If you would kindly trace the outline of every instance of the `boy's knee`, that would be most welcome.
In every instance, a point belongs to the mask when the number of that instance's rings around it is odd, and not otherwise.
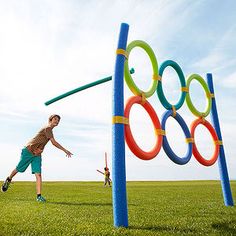
[[[36,178],[41,178],[41,173],[35,173]]]

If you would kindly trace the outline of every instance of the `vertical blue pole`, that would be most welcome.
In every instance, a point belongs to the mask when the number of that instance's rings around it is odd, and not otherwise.
[[[128,212],[127,207],[126,184],[125,156],[124,124],[116,123],[112,127],[112,171],[113,187],[112,191],[113,201],[113,207],[114,227],[128,227]],[[118,54],[116,58],[115,71],[113,82],[113,116],[124,116],[124,68],[125,56]],[[118,49],[122,49],[126,50],[127,41],[129,26],[128,24],[122,23],[121,25],[119,38],[118,43]]]
[[[225,156],[224,149],[223,145],[220,145],[220,150],[218,160],[219,170],[221,182],[222,189],[224,200],[225,205],[228,206],[232,206],[234,205],[231,191],[229,178],[227,168]],[[213,96],[212,101],[211,118],[215,129],[217,133],[219,140],[222,140],[221,132],[220,127],[217,110],[216,106],[216,102],[214,97]],[[207,81],[209,89],[212,94],[214,94],[214,89],[213,85],[212,74],[208,73],[207,74]]]

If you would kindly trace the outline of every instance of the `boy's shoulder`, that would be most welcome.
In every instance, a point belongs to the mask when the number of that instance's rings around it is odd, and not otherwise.
[[[44,133],[52,133],[52,127],[48,126],[50,125],[46,125],[42,127],[41,128],[39,131],[39,133],[43,134]]]

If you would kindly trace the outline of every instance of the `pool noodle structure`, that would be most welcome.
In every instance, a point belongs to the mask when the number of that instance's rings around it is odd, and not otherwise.
[[[107,168],[108,167],[107,162],[107,153],[105,151],[105,167]]]
[[[183,94],[186,95],[186,101],[192,113],[199,117],[192,126],[191,129],[192,134],[194,134],[194,130],[199,123],[203,124],[210,127],[212,136],[215,142],[215,153],[217,157],[212,158],[211,163],[206,162],[204,165],[213,165],[219,155],[218,163],[224,202],[226,206],[234,206],[230,185],[224,150],[217,111],[212,78],[212,74],[208,73],[207,76],[207,86],[203,79],[197,75],[191,75],[201,83],[207,95],[209,90],[210,97],[208,100],[208,107],[206,111],[200,114],[199,114],[191,103],[190,97],[187,98],[188,94],[186,89],[185,80],[182,79],[181,69],[178,64],[172,61],[167,61],[162,64],[159,73],[159,78],[156,72],[158,71],[154,71],[153,80],[158,80],[158,95],[163,105],[167,110],[162,119],[162,127],[169,116],[173,116],[183,128],[189,147],[187,155],[183,158],[180,158],[171,153],[171,149],[168,145],[163,129],[156,129],[158,136],[163,136],[163,146],[165,150],[168,156],[176,163],[181,165],[187,163],[190,159],[192,151],[194,155],[194,141],[184,125],[184,121],[176,111],[181,106],[184,101]],[[59,100],[82,90],[113,80],[113,88],[112,101],[113,105],[112,118],[112,166],[113,186],[112,190],[113,206],[113,211],[114,227],[128,227],[128,211],[127,204],[126,181],[125,156],[125,135],[128,133],[124,131],[129,125],[127,117],[124,114],[124,75],[125,61],[128,57],[127,48],[127,42],[129,27],[127,23],[122,23],[120,29],[115,66],[114,78],[110,77],[105,78],[83,86],[61,95],[46,102],[45,105],[48,105]],[[183,92],[179,102],[174,106],[167,102],[162,91],[161,84],[160,75],[167,66],[172,66],[176,71],[181,81],[182,90]],[[146,97],[151,96],[153,91],[145,94],[138,91],[139,99],[132,101],[141,104],[147,104]],[[204,119],[209,113],[211,111],[211,119],[214,126],[214,130],[212,130],[210,123]],[[189,83],[194,78],[191,78],[186,82]],[[152,159],[154,154],[146,159]],[[134,72],[131,68],[130,75]],[[131,48],[137,45],[128,46]],[[195,147],[195,155],[196,153],[196,145]],[[145,153],[143,157],[147,157]],[[152,70],[155,70],[154,65]],[[131,89],[132,92],[136,92]]]

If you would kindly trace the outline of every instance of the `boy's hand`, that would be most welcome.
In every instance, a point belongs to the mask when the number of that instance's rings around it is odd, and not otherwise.
[[[66,150],[65,149],[66,156],[69,158],[73,155],[70,151]]]

